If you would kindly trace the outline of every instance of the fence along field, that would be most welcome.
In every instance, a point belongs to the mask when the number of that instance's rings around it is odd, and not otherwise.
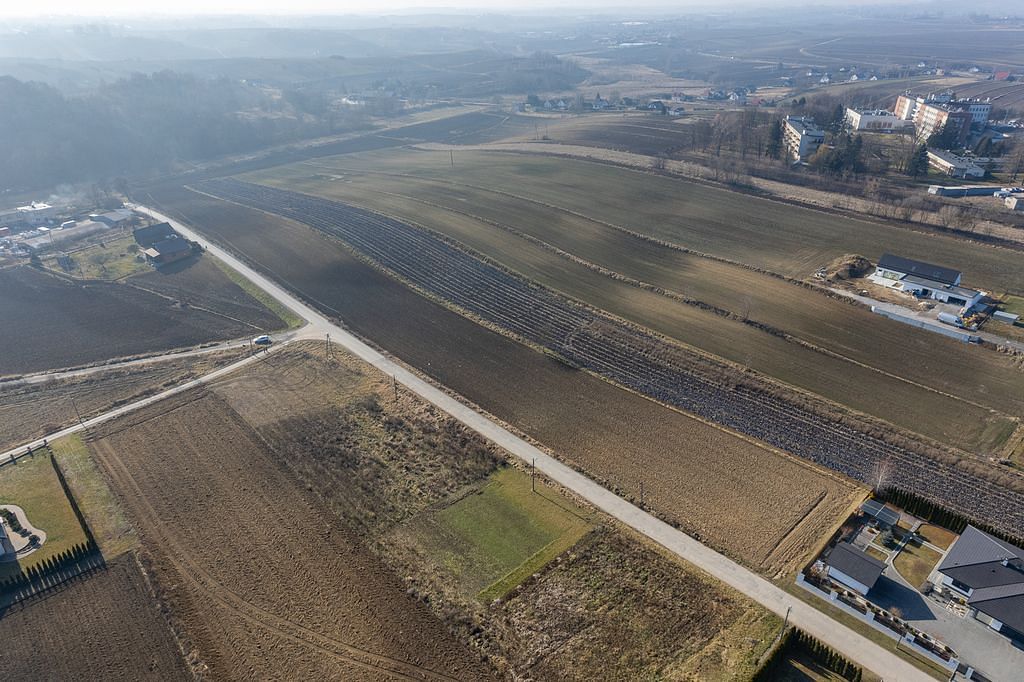
[[[638,482],[644,482],[647,507],[729,555],[770,572],[792,570],[807,560],[816,543],[844,518],[858,492],[853,486],[804,464],[571,368],[432,302],[359,260],[341,245],[295,222],[184,190],[167,188],[158,196],[162,204],[175,209],[198,228],[243,255],[361,336],[372,340],[457,393],[554,450],[559,456],[627,497],[638,501]],[[763,514],[764,509],[793,510],[793,514]],[[802,523],[802,513],[812,510]]]
[[[674,249],[602,223],[513,196],[446,181],[344,171],[344,183],[297,166],[258,176],[267,183],[344,201],[410,220],[452,237],[532,279],[676,339],[934,439],[971,451],[995,452],[1016,425],[1011,415],[1024,414],[1024,372],[1010,355],[986,352],[918,331],[779,278],[739,266]],[[934,372],[936,353],[947,359],[943,372]]]
[[[433,234],[351,206],[293,192],[231,180],[203,182],[202,188],[228,199],[299,220],[339,238],[414,285],[528,341],[557,353],[575,366],[583,367],[626,386],[868,483],[876,484],[879,468],[892,461],[899,462],[888,475],[896,485],[909,486],[934,499],[942,499],[975,519],[996,519],[1009,527],[1024,521],[1024,498],[1019,491],[1020,481],[1011,476],[1004,481],[1018,488],[992,487],[990,482],[956,466],[956,457],[943,462],[870,432],[870,427],[820,413],[749,382],[727,378],[731,372],[721,367],[706,372],[691,353],[640,330],[580,307],[446,243]]]

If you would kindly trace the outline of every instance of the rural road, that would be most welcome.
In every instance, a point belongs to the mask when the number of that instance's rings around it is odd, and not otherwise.
[[[170,223],[183,235],[202,244],[208,251],[246,277],[287,308],[309,322],[294,338],[322,338],[329,333],[331,340],[384,373],[392,376],[406,388],[527,463],[533,463],[541,473],[585,499],[597,508],[653,540],[683,559],[744,594],[780,616],[789,612],[789,621],[861,665],[894,682],[932,679],[907,661],[850,629],[809,605],[790,595],[767,580],[623,499],[467,406],[382,354],[300,301],[280,286],[179,222],[148,208],[135,206],[136,210]],[[92,426],[216,379],[259,359],[252,356],[168,391],[86,421],[85,426]],[[48,436],[50,440],[81,430],[82,426],[75,426]]]

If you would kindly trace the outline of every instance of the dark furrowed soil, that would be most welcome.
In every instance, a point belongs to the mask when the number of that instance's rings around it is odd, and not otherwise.
[[[180,650],[133,555],[128,553],[101,569],[0,613],[0,676],[7,680],[80,679],[107,680],[188,680],[192,679]]]
[[[796,521],[762,514],[764,508],[808,511],[803,498],[820,496],[824,499],[801,529],[812,544],[816,533],[836,522],[845,511],[852,488],[790,460],[562,364],[429,301],[353,257],[339,245],[296,223],[176,188],[167,188],[159,195],[160,203],[251,262],[357,332],[533,437],[599,479],[629,495],[636,495],[641,477],[645,480],[647,500],[665,517],[746,562],[759,565],[771,547]],[[755,527],[769,546],[755,550],[740,540]]]

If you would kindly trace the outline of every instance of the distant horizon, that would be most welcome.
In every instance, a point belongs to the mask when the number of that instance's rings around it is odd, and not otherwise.
[[[517,14],[548,15],[624,13],[633,15],[687,13],[697,11],[720,11],[724,9],[760,9],[805,7],[851,7],[890,6],[879,0],[816,0],[809,5],[795,0],[715,0],[645,0],[639,5],[631,5],[621,0],[575,0],[579,3],[554,6],[546,0],[439,0],[381,0],[371,5],[351,0],[296,0],[286,5],[268,0],[182,0],[172,3],[161,0],[100,0],[83,3],[72,0],[39,0],[35,2],[0,5],[0,19],[126,19],[238,16],[260,17],[375,16],[430,14]],[[906,6],[934,6],[938,9],[956,6],[944,0],[912,0]]]

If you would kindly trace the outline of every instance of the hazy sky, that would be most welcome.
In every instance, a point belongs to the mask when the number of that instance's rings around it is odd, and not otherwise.
[[[325,13],[348,14],[377,14],[407,9],[422,9],[445,8],[486,10],[531,9],[549,8],[556,11],[564,11],[567,6],[611,6],[626,7],[632,4],[627,0],[571,0],[567,2],[553,2],[549,0],[373,0],[369,2],[357,0],[0,0],[0,16],[80,15],[85,16],[124,15],[221,13],[258,15],[263,14],[318,14]],[[668,4],[670,0],[647,0],[639,4],[651,6]],[[670,4],[680,7],[696,3],[676,0]]]

